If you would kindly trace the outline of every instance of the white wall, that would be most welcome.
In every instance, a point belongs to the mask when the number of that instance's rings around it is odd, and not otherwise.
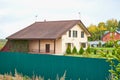
[[[84,43],[82,42],[87,43],[88,40],[87,35],[88,34],[84,33],[84,38],[81,38],[81,31],[83,31],[80,27],[79,25],[75,25],[74,27],[70,29],[71,31],[71,37],[69,37],[69,31],[66,32],[62,37],[62,53],[65,53],[67,45],[66,47],[66,43],[73,43],[74,45],[75,47],[76,45],[77,50],[79,50],[81,46],[80,47],[80,43]],[[77,37],[74,38],[73,35],[73,30],[76,30],[77,32]],[[87,45],[86,46],[87,48]]]

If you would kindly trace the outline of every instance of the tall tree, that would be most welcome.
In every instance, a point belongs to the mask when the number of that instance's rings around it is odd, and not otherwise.
[[[88,39],[91,41],[98,39],[96,38],[96,34],[98,30],[98,27],[95,25],[91,24],[88,28],[88,29],[92,35],[93,36]]]
[[[120,22],[119,20],[117,30],[120,31]]]
[[[107,20],[106,22],[99,22],[97,26],[93,24],[91,24],[88,28],[88,29],[92,35],[93,36],[89,38],[90,42],[92,39],[92,41],[97,40],[101,40],[102,36],[104,35],[105,31],[115,32],[117,28],[120,32],[120,20],[118,24],[118,21],[115,19],[109,19],[111,20]]]
[[[98,25],[98,35],[100,37],[98,37],[100,41],[105,31],[106,29],[107,31],[107,29],[104,22],[100,22]]]
[[[118,25],[118,21],[115,19],[110,19],[112,20],[107,20],[106,25],[108,31],[112,32],[117,29]]]

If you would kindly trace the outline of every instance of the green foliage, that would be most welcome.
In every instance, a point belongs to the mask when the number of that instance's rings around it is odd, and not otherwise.
[[[120,21],[119,21],[117,30],[120,31]]]
[[[110,19],[112,20],[107,20],[106,22],[106,26],[108,31],[113,32],[117,29],[118,25],[118,21],[115,19]]]
[[[29,48],[28,50],[28,41],[26,40],[11,40],[10,43],[10,51],[13,52],[28,52]]]
[[[98,53],[97,52],[96,48],[95,50],[94,48],[94,54]]]
[[[67,55],[68,54],[71,54],[71,47],[69,45],[66,50]]]
[[[120,22],[118,23],[119,22],[115,19],[109,19],[111,20],[107,20],[106,22],[99,22],[98,25],[90,24],[92,25],[88,26],[88,29],[92,36],[88,38],[90,41],[98,40],[102,40],[101,39],[105,32],[106,31],[115,32],[113,31],[119,30],[120,32]]]
[[[102,47],[102,43],[100,42],[99,41],[98,47]]]
[[[0,50],[3,48],[7,41],[8,40],[2,39],[0,39]]]
[[[88,46],[86,50],[86,53],[90,54],[91,52],[90,46]]]
[[[83,54],[84,52],[84,50],[82,46],[81,47],[79,51],[79,54]]]
[[[102,46],[107,47],[113,47],[114,46],[114,42],[113,41],[109,41],[107,42]]]
[[[75,46],[74,47],[72,51],[73,54],[76,54],[77,52],[77,50]]]
[[[112,54],[105,54],[107,55],[106,58],[107,56],[107,60],[110,64],[111,68],[109,71],[112,75],[112,80],[120,80],[120,44],[119,46],[118,41],[114,41],[114,43],[113,43],[115,46],[115,50],[113,50]]]

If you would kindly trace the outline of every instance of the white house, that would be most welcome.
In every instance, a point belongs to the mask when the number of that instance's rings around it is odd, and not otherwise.
[[[8,37],[7,36],[8,41],[7,45],[8,51],[13,51],[22,52],[26,51],[34,53],[42,53],[57,54],[61,54],[61,55],[65,54],[67,46],[70,45],[72,49],[75,45],[78,50],[79,50],[82,45],[84,47],[82,48],[87,48],[88,44],[88,37],[90,37],[91,36],[89,32],[82,22],[79,20],[65,20],[63,21],[48,21],[40,22],[36,22],[29,26],[23,29]],[[26,49],[28,50],[25,50]]]

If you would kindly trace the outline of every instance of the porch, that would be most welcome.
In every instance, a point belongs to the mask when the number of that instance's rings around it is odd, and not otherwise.
[[[29,52],[32,53],[55,53],[56,51],[55,47],[56,49],[56,40],[29,40]]]

